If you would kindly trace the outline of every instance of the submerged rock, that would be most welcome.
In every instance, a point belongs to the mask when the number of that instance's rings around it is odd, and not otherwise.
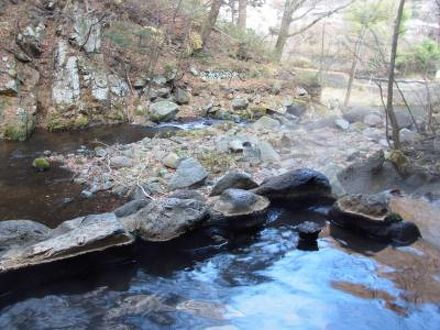
[[[47,239],[37,242],[32,242],[19,247],[10,249],[0,256],[0,273],[4,272],[71,258],[93,252],[105,250],[109,248],[131,244],[134,240],[133,236],[128,233],[113,213],[106,213],[106,214],[86,216],[65,222],[55,229],[51,231]]]
[[[205,204],[198,200],[188,199],[167,198],[159,201],[152,201],[145,207],[136,213],[122,220],[128,230],[145,241],[168,241],[178,237],[203,223],[208,218],[208,210]]]
[[[331,198],[331,187],[328,178],[323,174],[311,169],[299,169],[297,170],[293,170],[281,175],[267,179],[257,188],[253,190],[256,194],[262,195],[268,198],[272,201],[297,202],[310,202],[319,199],[324,199]]]
[[[257,188],[258,184],[253,180],[251,175],[240,171],[235,170],[229,172],[221,178],[219,180],[213,188],[209,196],[217,196],[223,193],[227,189],[231,188],[235,188],[247,190]]]
[[[228,189],[223,192],[221,196],[214,199],[213,210],[219,214],[221,218],[224,218],[229,226],[235,229],[242,229],[251,228],[261,224],[265,221],[263,214],[265,210],[269,207],[270,203],[268,199],[246,190],[236,189]]]
[[[188,158],[181,161],[174,175],[169,182],[169,186],[170,190],[174,190],[179,189],[188,188],[202,184],[205,180],[207,178],[208,174],[201,164],[197,160],[193,158]]]
[[[404,221],[401,216],[393,212],[389,205],[391,197],[397,192],[394,191],[389,191],[373,195],[349,195],[338,200],[333,206],[330,212],[331,222],[341,227],[358,233],[380,241],[402,245],[407,245],[416,241],[421,235],[417,226],[413,223]]]

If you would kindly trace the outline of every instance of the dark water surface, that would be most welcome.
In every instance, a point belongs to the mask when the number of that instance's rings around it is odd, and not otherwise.
[[[97,141],[110,145],[118,143],[130,143],[138,141],[146,137],[153,137],[159,132],[171,131],[176,128],[147,128],[123,124],[115,126],[97,127],[81,131],[75,131],[55,133],[49,133],[45,131],[37,131],[30,140],[22,143],[0,143],[0,220],[17,219],[29,219],[39,221],[53,227],[62,221],[86,214],[103,212],[114,209],[117,200],[104,192],[93,199],[84,199],[79,196],[83,189],[80,185],[72,184],[72,173],[55,164],[49,171],[41,173],[36,172],[32,167],[33,159],[42,156],[44,151],[49,150],[54,153],[65,154],[85,151],[101,145]],[[79,151],[82,146],[86,147]]]
[[[304,251],[297,249],[298,238],[294,225],[307,219],[322,222],[326,220],[319,212],[271,210],[266,227],[250,235],[229,237],[228,243],[210,243],[202,233],[195,233],[169,244],[154,244],[137,247],[126,261],[105,261],[104,257],[95,257],[93,264],[85,267],[83,272],[62,280],[50,280],[45,284],[17,293],[19,285],[0,296],[0,329],[348,329],[437,329],[440,323],[439,290],[434,300],[426,300],[421,296],[414,301],[408,298],[415,289],[412,284],[393,278],[405,271],[364,255],[368,253],[391,253],[391,259],[402,253],[408,256],[406,260],[410,264],[414,251],[402,251],[379,245],[367,245],[346,233],[322,234],[317,251]],[[346,239],[355,241],[360,254],[340,246],[349,244]],[[104,265],[101,269],[95,268],[97,259]]]

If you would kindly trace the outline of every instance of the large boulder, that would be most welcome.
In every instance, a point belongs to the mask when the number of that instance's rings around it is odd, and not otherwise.
[[[157,122],[170,121],[174,119],[179,110],[179,106],[175,103],[170,101],[164,100],[152,104],[150,108],[150,119],[155,122]]]
[[[377,111],[373,109],[369,108],[355,107],[357,108],[352,108],[344,112],[343,117],[346,120],[351,124],[357,122],[364,122],[364,119],[369,115],[373,114],[378,115],[380,116],[380,112]]]
[[[258,184],[253,180],[251,175],[237,170],[234,170],[227,173],[227,174],[220,178],[211,191],[210,196],[216,196],[222,194],[226,190],[230,188],[235,188],[239,189],[248,190],[253,189],[258,187]]]
[[[390,199],[396,192],[392,191],[385,192],[373,195],[349,195],[340,199],[335,203],[330,211],[331,222],[336,225],[346,229],[379,241],[401,245],[407,245],[413,243],[421,236],[418,227],[413,223],[404,221],[401,216],[393,212],[389,205]]]
[[[383,151],[379,151],[368,158],[364,160],[359,160],[338,173],[337,177],[343,189],[349,194],[357,194],[361,193],[372,194],[402,186],[403,180],[391,162],[385,159],[385,155]]]
[[[93,215],[79,218],[65,222],[51,232],[47,239],[7,250],[4,254],[0,256],[0,273],[9,271],[71,258],[85,254],[105,250],[109,248],[131,244],[134,240],[133,236],[128,233],[112,212],[107,214]]]
[[[174,175],[171,179],[168,185],[170,190],[174,190],[178,189],[189,188],[203,184],[208,175],[208,174],[201,164],[194,158],[187,158],[180,162]]]
[[[270,205],[270,201],[266,198],[250,191],[239,189],[227,189],[218,197],[214,197],[213,206],[214,215],[223,220],[224,220],[227,226],[233,229],[248,229],[259,225],[265,221],[264,213]]]
[[[50,230],[47,226],[37,222],[29,220],[10,220],[8,221],[0,221],[0,252],[11,247],[16,245],[18,246],[28,244],[32,242],[40,241],[45,239],[49,236]]]
[[[202,224],[208,217],[208,209],[204,203],[198,200],[190,199],[167,198],[165,199],[151,202],[137,213],[123,219],[122,220],[128,230],[145,241],[168,241],[178,237],[185,233]]]
[[[311,169],[299,169],[290,171],[284,174],[267,179],[257,188],[253,190],[257,194],[265,196],[272,201],[297,202],[305,202],[331,198],[331,187],[328,178],[321,173]]]

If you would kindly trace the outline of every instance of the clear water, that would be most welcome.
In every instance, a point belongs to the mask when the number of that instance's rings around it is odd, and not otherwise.
[[[438,300],[413,302],[405,298],[411,286],[407,288],[378,272],[385,267],[374,258],[340,246],[341,235],[330,235],[324,231],[318,243],[319,251],[302,251],[297,248],[298,238],[294,225],[305,219],[323,222],[323,215],[310,211],[296,211],[274,210],[268,218],[268,225],[256,233],[231,237],[227,244],[209,244],[195,233],[171,245],[152,245],[139,248],[136,256],[124,262],[115,263],[102,270],[53,281],[48,285],[33,288],[18,296],[11,291],[1,296],[0,328],[5,329],[348,329],[440,329],[440,305]],[[390,247],[372,245],[368,247],[378,252]],[[386,265],[386,274],[403,271]],[[345,233],[354,242],[363,242]],[[344,288],[362,288],[361,292]],[[357,248],[368,248],[359,243]]]

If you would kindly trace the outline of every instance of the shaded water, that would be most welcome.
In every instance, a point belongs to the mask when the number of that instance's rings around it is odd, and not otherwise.
[[[148,329],[205,329],[228,326],[224,329],[436,329],[440,323],[440,291],[434,286],[430,291],[436,291],[434,299],[413,301],[407,299],[407,293],[415,289],[395,279],[391,274],[400,274],[404,270],[365,255],[365,253],[379,254],[386,250],[392,257],[397,253],[408,254],[407,263],[411,262],[411,253],[379,245],[368,246],[349,234],[336,231],[336,235],[324,232],[318,243],[319,251],[304,251],[297,249],[298,237],[294,226],[303,220],[326,221],[321,212],[275,209],[269,214],[266,227],[250,235],[230,236],[227,243],[213,243],[203,232],[195,233],[169,244],[156,244],[137,246],[125,261],[107,261],[105,257],[95,258],[92,266],[83,265],[84,270],[74,276],[60,280],[49,280],[49,284],[28,288],[17,294],[19,282],[13,290],[0,296],[0,329]],[[341,244],[349,247],[350,241],[359,243],[356,247],[361,253],[356,253],[349,249],[341,248]],[[98,259],[103,265],[100,270],[95,269]]]
[[[80,152],[84,152],[100,145],[97,141],[107,144],[130,143],[138,141],[145,137],[153,137],[159,132],[166,132],[177,128],[148,128],[123,124],[115,126],[97,127],[81,131],[75,131],[55,133],[49,133],[45,131],[37,131],[30,140],[22,143],[0,143],[0,220],[15,219],[30,219],[40,221],[50,226],[54,227],[62,221],[86,214],[104,212],[114,208],[118,200],[104,193],[91,200],[79,197],[83,187],[72,183],[72,174],[55,164],[48,172],[38,173],[32,168],[32,160],[43,155],[44,151],[48,150],[53,153],[64,154]]]

